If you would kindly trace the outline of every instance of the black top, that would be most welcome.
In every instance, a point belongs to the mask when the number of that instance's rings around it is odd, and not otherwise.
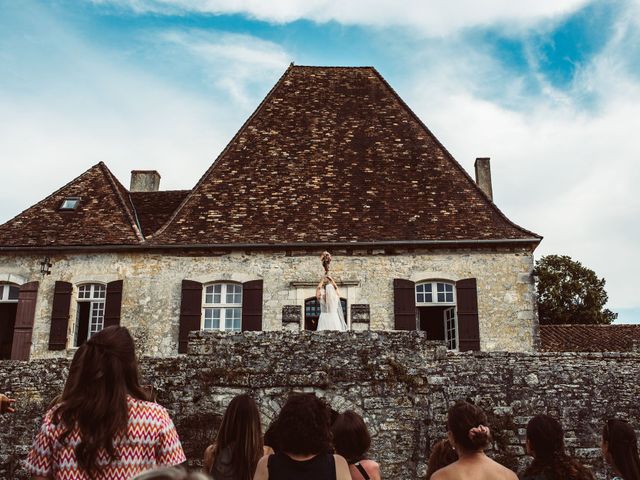
[[[289,456],[282,452],[277,452],[269,457],[268,464],[269,480],[336,480],[336,474],[335,459],[333,455],[328,453],[324,454],[319,454],[309,460],[301,461],[293,460]]]

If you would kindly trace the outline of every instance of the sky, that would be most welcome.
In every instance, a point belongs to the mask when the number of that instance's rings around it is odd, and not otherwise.
[[[605,278],[610,308],[619,314],[618,323],[640,323],[640,296],[635,282],[640,263],[637,246],[640,235],[640,119],[640,0],[537,0],[533,2],[506,0],[30,0],[0,0],[0,224],[5,222],[102,160],[127,187],[131,169],[157,169],[162,176],[161,189],[191,189],[292,61],[299,65],[374,66],[472,176],[475,157],[491,157],[494,201],[511,220],[545,237],[535,255],[560,254],[571,256]]]

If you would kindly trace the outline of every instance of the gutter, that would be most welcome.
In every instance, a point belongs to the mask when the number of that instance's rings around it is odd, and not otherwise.
[[[281,249],[316,248],[342,248],[346,247],[357,248],[395,247],[410,246],[440,247],[485,246],[511,244],[538,244],[543,239],[540,237],[533,237],[529,238],[505,239],[448,240],[421,240],[387,241],[349,242],[306,242],[273,244],[269,243],[236,243],[214,244],[182,244],[160,245],[139,244],[127,245],[79,245],[25,246],[0,246],[0,252],[25,251],[137,251],[164,250],[203,249],[231,250],[244,249]]]

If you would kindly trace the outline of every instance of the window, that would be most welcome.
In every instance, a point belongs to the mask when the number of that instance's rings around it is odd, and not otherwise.
[[[18,302],[19,296],[19,287],[15,285],[9,284],[0,284],[0,302]]]
[[[104,325],[104,318],[106,294],[106,286],[102,284],[83,284],[78,287],[78,291],[76,321],[75,346],[80,346],[93,335],[103,329]]]
[[[75,210],[77,207],[79,203],[80,199],[79,197],[68,197],[63,200],[63,201],[60,207],[60,210]]]
[[[453,350],[458,348],[456,301],[454,283],[450,282],[434,280],[417,283],[415,288],[416,314],[417,328],[427,332],[427,338],[444,341],[448,349]]]
[[[214,283],[216,284],[207,285],[204,290],[203,320],[202,329],[207,330],[234,331],[241,331],[242,309],[242,285],[230,283]]]

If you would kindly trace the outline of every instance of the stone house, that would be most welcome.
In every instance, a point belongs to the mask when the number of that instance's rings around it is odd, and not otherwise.
[[[3,358],[26,359],[68,355],[92,334],[107,325],[122,324],[131,330],[145,355],[170,356],[186,350],[191,330],[313,330],[318,314],[315,288],[323,273],[319,255],[325,249],[333,254],[331,272],[338,284],[350,330],[426,330],[428,338],[445,341],[450,350],[485,350],[532,351],[536,346],[537,328],[532,277],[533,253],[542,238],[510,221],[492,201],[489,159],[477,159],[475,182],[374,68],[301,67],[291,65],[191,191],[159,191],[160,175],[154,171],[133,171],[128,191],[101,162],[0,227],[0,340]]]

